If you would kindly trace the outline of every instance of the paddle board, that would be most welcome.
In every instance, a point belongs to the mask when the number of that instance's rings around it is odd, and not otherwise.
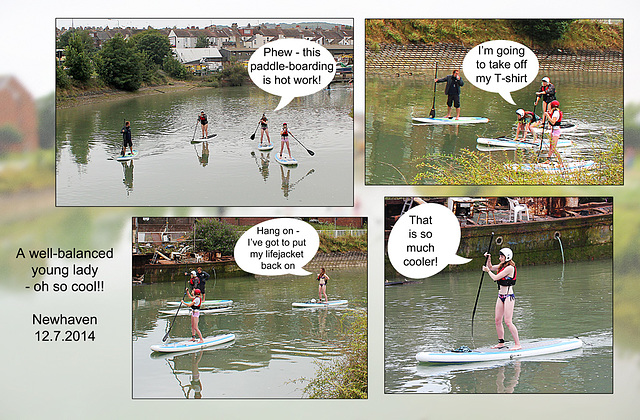
[[[298,164],[298,162],[295,158],[289,157],[284,157],[279,153],[278,152],[275,156],[275,160],[279,163],[286,166],[294,166]]]
[[[585,161],[563,161],[564,167],[561,167],[558,162],[531,164],[512,164],[511,168],[520,172],[543,172],[556,174],[576,172],[595,168],[596,163],[590,159]]]
[[[219,307],[230,306],[233,304],[233,300],[207,300],[200,306],[203,307]],[[174,306],[176,307],[180,305],[180,302],[167,302],[168,307],[169,306]]]
[[[540,149],[540,143],[531,141],[518,141],[511,139],[502,137],[500,138],[477,138],[477,143],[479,144],[497,147],[514,148],[525,148]],[[567,139],[559,139],[556,147],[569,147],[573,145],[572,141]],[[543,149],[549,149],[549,142],[545,140],[543,144]]]
[[[578,127],[574,124],[569,122],[561,122],[560,128],[561,132],[569,132],[574,130]],[[542,132],[542,127],[531,127],[532,131],[533,131],[537,134]],[[551,129],[547,124],[547,127],[545,127],[545,133],[550,133]]]
[[[455,117],[451,118],[424,118],[412,117],[414,124],[463,124],[482,123],[486,123],[490,120],[484,117],[461,117],[456,120]]]
[[[268,151],[273,149],[274,147],[273,143],[264,143],[258,145],[257,148],[260,151]]]
[[[196,144],[200,143],[205,142],[209,139],[214,137],[218,135],[216,134],[211,134],[204,138],[195,138],[191,140],[191,144]]]
[[[420,352],[416,354],[416,361],[424,363],[466,363],[505,360],[534,356],[563,352],[577,349],[583,346],[582,342],[579,338],[569,339],[543,340],[529,343],[522,343],[522,349],[518,350],[482,348],[471,351],[463,352],[452,351],[450,352]]]
[[[213,314],[228,311],[232,309],[231,305],[226,307],[216,307],[210,308],[200,309],[200,314]],[[191,314],[191,309],[187,307],[181,309],[177,312],[177,316],[185,316]],[[176,310],[161,310],[160,313],[166,315],[176,315]]]
[[[120,155],[121,154],[115,156],[114,159],[118,161],[125,161],[133,159],[138,155],[138,151],[134,149],[133,152],[134,153],[126,152],[124,156]]]
[[[320,307],[339,306],[348,304],[348,300],[331,300],[326,303],[325,302],[319,303],[321,302],[310,302],[312,301],[304,302],[296,302],[292,303],[292,307],[305,308],[316,308]]]
[[[188,351],[201,349],[229,342],[236,338],[235,334],[224,334],[221,335],[206,337],[202,343],[195,341],[188,340],[163,344],[152,345],[150,350],[157,352],[168,353]]]

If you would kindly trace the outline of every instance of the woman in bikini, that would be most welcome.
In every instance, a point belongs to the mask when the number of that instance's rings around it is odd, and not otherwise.
[[[196,341],[196,333],[199,338],[198,342],[202,343],[204,341],[201,333],[198,326],[199,320],[201,300],[201,292],[197,288],[193,290],[193,296],[190,292],[187,287],[186,291],[189,297],[192,301],[187,303],[182,300],[181,303],[191,308],[191,317],[192,341]]]
[[[513,287],[516,282],[517,271],[515,264],[512,260],[513,256],[512,250],[508,248],[504,248],[500,250],[499,260],[500,262],[498,266],[494,266],[491,262],[490,254],[486,253],[487,263],[482,269],[489,274],[492,279],[497,283],[499,290],[498,298],[496,302],[495,313],[495,321],[498,338],[498,344],[492,347],[496,349],[506,348],[504,337],[505,333],[503,325],[503,320],[507,326],[514,340],[514,346],[509,350],[517,350],[522,348],[520,344],[517,328],[512,321],[515,303],[515,295],[513,291]],[[496,271],[495,275],[492,271]]]
[[[287,123],[284,123],[282,128],[281,135],[281,145],[280,156],[282,159],[282,156],[285,144],[289,155],[289,158],[291,158],[291,153],[289,144],[289,140],[288,135],[289,137],[290,132],[288,129]]]
[[[324,294],[325,302],[326,303],[328,303],[328,298],[326,292],[326,286],[329,279],[329,277],[326,273],[326,271],[324,267],[322,267],[317,279],[319,283],[319,302],[322,302],[322,297]]]
[[[267,140],[267,144],[271,143],[269,135],[268,126],[268,120],[265,114],[263,114],[259,122],[261,130],[260,143],[261,146],[263,143],[263,138],[266,133]]]
[[[545,113],[545,117],[551,126],[551,132],[550,137],[551,137],[548,155],[546,163],[551,163],[552,156],[556,157],[561,167],[563,167],[563,162],[557,148],[558,141],[560,137],[561,131],[562,112],[559,108],[559,101],[555,100],[549,103],[548,111]]]

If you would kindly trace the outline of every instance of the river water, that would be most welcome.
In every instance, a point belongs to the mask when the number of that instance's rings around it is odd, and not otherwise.
[[[514,320],[522,343],[530,340],[579,337],[585,342],[582,349],[560,354],[520,360],[454,365],[417,364],[414,356],[421,351],[439,352],[452,350],[463,345],[473,348],[494,345],[497,341],[493,318],[497,289],[491,280],[485,275],[474,323],[474,338],[471,337],[471,316],[482,272],[442,273],[419,282],[397,286],[387,286],[385,292],[385,393],[611,393],[613,381],[612,318],[612,261],[594,261],[568,264],[521,267],[518,273],[518,282],[515,287],[516,301]],[[508,344],[513,339],[507,331],[505,338]]]
[[[526,87],[511,94],[516,106],[507,103],[500,95],[478,89],[464,78],[461,96],[461,116],[477,116],[490,118],[488,123],[460,125],[412,125],[412,117],[428,117],[433,103],[433,76],[368,75],[366,82],[366,183],[373,185],[394,185],[410,183],[418,172],[416,166],[426,154],[457,155],[464,149],[477,151],[477,137],[495,138],[503,136],[514,138],[515,132],[516,108],[534,111],[533,104],[542,76],[549,76],[557,89],[557,96],[563,112],[563,120],[576,124],[575,130],[563,133],[560,138],[573,140],[573,146],[561,151],[563,158],[598,160],[599,153],[610,145],[605,138],[612,133],[623,135],[623,75],[618,73],[574,72],[549,72],[539,74],[537,80]],[[446,117],[447,110],[443,84],[438,84],[435,109],[437,117]],[[514,152],[482,150],[482,154],[492,153],[492,158],[499,160],[514,159]],[[535,110],[538,115],[542,113],[540,101]],[[538,153],[534,150],[526,153]]]
[[[307,97],[296,98],[282,110],[274,113],[280,98],[266,93],[254,86],[202,89],[152,95],[56,110],[56,197],[58,206],[300,206],[341,206],[353,204],[353,108],[353,88],[338,85],[330,90],[323,90]],[[283,167],[273,159],[280,146],[280,130],[284,121],[295,136],[314,156],[290,136],[291,153],[299,162],[298,167]],[[120,132],[125,119],[131,121],[134,147],[139,151],[138,157],[126,163],[112,160],[120,151],[122,139]],[[257,151],[260,132],[250,141],[263,112],[268,116],[270,136],[275,147],[269,154]],[[195,119],[202,109],[208,115],[210,134],[218,134],[205,143],[193,144],[191,139],[201,137],[201,130]]]
[[[199,327],[204,336],[232,333],[236,334],[236,341],[220,347],[186,354],[162,356],[149,350],[151,345],[160,343],[173,317],[160,315],[159,311],[169,309],[166,302],[179,300],[182,294],[184,283],[163,283],[133,287],[133,398],[194,398],[198,379],[202,398],[301,398],[306,382],[299,379],[314,377],[319,367],[318,363],[327,363],[342,354],[340,345],[344,339],[340,331],[345,316],[367,308],[367,280],[366,267],[330,270],[327,294],[330,300],[347,299],[349,305],[328,309],[292,309],[292,303],[317,298],[317,282],[314,276],[303,277],[285,276],[257,279],[253,276],[213,280],[214,276],[208,281],[206,299],[230,299],[234,301],[233,309],[223,313],[201,315]],[[171,340],[191,337],[189,316],[179,316],[171,330]]]

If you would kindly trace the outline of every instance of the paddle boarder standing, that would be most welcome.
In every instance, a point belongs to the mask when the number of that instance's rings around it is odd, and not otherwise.
[[[124,126],[121,131],[121,132],[123,136],[123,146],[121,154],[121,156],[125,156],[127,146],[129,146],[130,150],[130,152],[133,156],[132,141],[132,137],[130,123],[129,121],[126,121]]]
[[[210,277],[210,276],[207,272],[203,271],[201,267],[199,267],[198,266],[196,276],[197,274],[197,282],[195,287],[200,290],[202,299],[201,300],[202,304],[205,300],[205,293],[206,282]]]
[[[517,125],[516,134],[514,140],[518,141],[519,132],[523,131],[523,138],[519,141],[525,141],[527,133],[531,132],[534,138],[534,141],[537,141],[537,137],[535,133],[531,129],[531,124],[536,125],[536,119],[535,114],[531,111],[526,111],[522,109],[518,109],[516,112],[517,116]]]
[[[512,320],[515,304],[515,295],[513,291],[513,287],[516,282],[517,271],[515,264],[512,260],[513,256],[513,251],[509,248],[501,248],[499,258],[500,262],[498,266],[494,266],[491,262],[491,254],[485,253],[487,260],[486,266],[481,267],[483,271],[488,273],[491,278],[498,284],[499,292],[495,308],[495,322],[498,338],[498,344],[491,348],[498,349],[506,348],[504,337],[505,333],[503,325],[503,320],[507,326],[514,340],[514,346],[509,349],[514,350],[522,349],[519,339],[518,331]],[[492,271],[496,271],[495,275]]]
[[[464,85],[464,81],[461,79],[459,70],[455,69],[452,74],[440,79],[434,78],[435,83],[439,83],[446,82],[445,91],[447,98],[448,113],[446,117],[452,119],[451,112],[451,108],[453,105],[456,109],[456,120],[458,120],[460,116],[460,87]]]
[[[260,141],[260,145],[264,144],[263,143],[263,137],[266,133],[266,136],[268,141],[267,145],[271,143],[268,129],[268,123],[267,125],[268,120],[265,114],[263,114],[259,122],[261,131]]]
[[[201,298],[199,289],[193,289],[194,295],[191,294],[188,288],[185,290],[187,294],[192,301],[187,303],[181,300],[182,304],[183,304],[191,308],[191,321],[192,337],[191,341],[196,341],[196,334],[199,338],[199,343],[205,342],[198,326],[200,313]]]
[[[201,124],[202,132],[202,139],[204,139],[208,138],[208,119],[203,109],[197,119]]]
[[[545,77],[542,79],[540,91],[535,93],[537,97],[534,106],[538,104],[539,101],[542,97],[543,103],[543,113],[547,111],[548,106],[552,101],[556,100],[556,90],[554,85],[550,81],[549,77]]]
[[[551,139],[546,163],[551,163],[551,159],[552,155],[555,155],[561,167],[564,166],[557,148],[558,141],[561,133],[561,129],[560,127],[562,119],[562,112],[559,108],[559,101],[555,100],[549,104],[549,110],[545,114],[545,118],[551,126]]]
[[[281,132],[281,144],[280,157],[282,157],[283,150],[286,143],[286,146],[289,154],[289,158],[291,159],[291,155],[289,143],[289,139],[288,137],[290,133],[287,126],[287,123],[283,123],[283,126]]]
[[[325,302],[326,303],[328,303],[328,298],[326,292],[326,288],[329,278],[324,267],[322,267],[320,272],[317,277],[317,281],[319,282],[319,302],[322,302],[322,297],[324,294]]]

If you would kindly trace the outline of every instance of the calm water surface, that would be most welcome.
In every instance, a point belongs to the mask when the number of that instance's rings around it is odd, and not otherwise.
[[[480,90],[466,80],[461,92],[461,116],[479,116],[489,118],[489,122],[484,124],[450,125],[413,125],[411,117],[428,117],[433,103],[433,76],[418,76],[372,75],[367,77],[366,96],[366,184],[394,185],[410,183],[419,170],[415,167],[426,154],[439,153],[450,155],[458,154],[462,149],[477,150],[477,137],[494,138],[504,136],[513,138],[515,134],[515,109],[522,108],[532,111],[536,92],[543,76],[547,75],[555,85],[563,114],[563,120],[576,124],[576,130],[562,134],[561,138],[571,139],[575,145],[561,152],[565,158],[598,160],[598,155],[607,145],[604,137],[609,133],[623,134],[622,114],[623,110],[623,75],[615,73],[600,73],[550,72],[538,75],[537,80],[521,90],[512,93],[516,106],[509,104],[497,94]],[[436,117],[446,117],[447,110],[443,84],[439,84],[436,99]],[[489,153],[497,160],[514,159],[514,151],[480,151],[484,154]],[[534,111],[541,116],[541,102]]]
[[[561,265],[522,267],[518,273],[518,282],[515,287],[516,301],[514,322],[518,329],[521,341],[543,339],[580,337],[585,342],[582,349],[565,353],[521,360],[453,365],[418,364],[414,356],[421,351],[449,351],[463,345],[475,348],[496,344],[497,340],[493,316],[498,287],[485,275],[474,323],[474,338],[471,338],[471,316],[481,274],[481,271],[450,274],[441,274],[419,282],[400,286],[387,286],[385,292],[385,393],[612,393],[612,337],[612,265],[609,260]],[[509,342],[512,338],[507,331],[505,339]]]
[[[273,113],[280,99],[253,86],[207,89],[160,94],[57,110],[56,135],[56,187],[57,205],[166,206],[313,206],[353,205],[353,121],[350,113],[353,107],[353,88],[340,86],[305,97],[295,99],[284,109]],[[283,167],[273,159],[280,146],[280,129],[285,121],[299,142],[316,154],[312,156],[290,136],[291,153],[299,162],[298,167]],[[121,129],[125,119],[132,122],[134,148],[139,150],[139,157],[127,163],[114,161],[112,157],[119,153],[122,143]],[[276,148],[270,153],[261,153],[256,149],[261,133],[256,132],[256,140],[250,140],[263,113],[267,114],[271,139]],[[205,143],[192,144],[191,139],[202,135],[195,119],[202,109],[206,112],[209,120],[209,134],[218,134]]]
[[[306,383],[294,381],[315,376],[319,361],[325,363],[342,354],[339,345],[341,341],[340,322],[344,315],[367,308],[367,277],[365,268],[332,270],[328,273],[331,278],[327,291],[330,299],[349,299],[348,306],[329,309],[292,309],[292,302],[306,301],[317,296],[317,283],[314,276],[300,277],[285,276],[257,279],[253,276],[227,279],[209,280],[206,299],[234,299],[233,310],[221,313],[201,315],[199,326],[204,336],[233,333],[238,337],[234,342],[217,348],[178,355],[163,356],[152,352],[150,346],[161,342],[172,316],[161,316],[159,311],[169,309],[167,302],[181,299],[184,283],[168,283],[133,287],[133,398],[194,398],[197,389],[201,388],[202,398],[300,398]],[[171,339],[191,337],[189,316],[180,316],[171,330]]]

